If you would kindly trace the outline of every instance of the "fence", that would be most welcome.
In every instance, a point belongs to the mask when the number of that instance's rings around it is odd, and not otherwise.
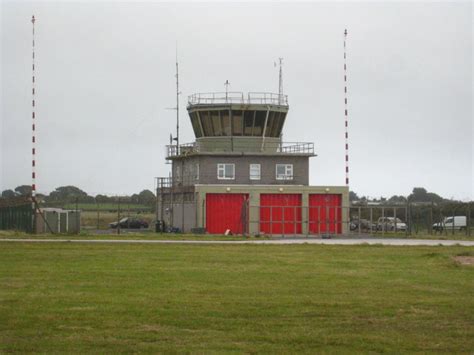
[[[291,206],[249,206],[244,214],[240,210],[236,212],[237,218],[245,217],[242,223],[241,234],[260,232],[273,236],[283,235],[287,236],[298,235],[308,236],[328,234],[354,236],[409,236],[414,237],[426,235],[444,237],[474,237],[474,203],[449,202],[441,204],[427,203],[411,203],[403,205],[354,205],[341,207],[327,206],[309,206],[305,205]],[[158,214],[154,206],[135,204],[128,199],[118,198],[114,201],[104,202],[82,203],[73,198],[65,200],[46,203],[40,202],[39,208],[52,207],[81,211],[80,224],[81,229],[102,233],[111,229],[110,224],[124,219],[145,221],[149,228],[142,227],[141,230],[154,230],[154,224],[157,219],[168,219],[167,224],[171,230],[182,230],[189,231],[194,227],[206,227],[207,223],[203,212],[198,219],[197,209],[205,210],[205,204],[198,206],[191,193],[186,193],[182,199],[179,193],[170,201],[165,200],[163,205],[159,205]],[[0,230],[8,229],[33,232],[33,212],[30,200],[25,199],[0,200]],[[436,225],[448,217],[465,216],[465,225],[447,224]],[[174,208],[170,208],[170,203],[174,203]],[[119,232],[119,228],[113,231]]]
[[[4,199],[0,200],[0,230],[15,230],[22,231],[30,233],[33,231],[33,210],[31,202],[26,198],[13,198],[11,199]]]
[[[224,233],[228,229],[235,234],[263,234],[273,236],[300,236],[323,235],[368,236],[387,236],[402,237],[430,236],[471,237],[473,230],[473,203],[418,204],[414,203],[402,205],[353,205],[349,206],[331,205],[302,205],[300,201],[292,205],[249,205],[244,196],[240,202],[232,201],[227,207],[216,205],[209,211],[205,201],[201,201],[200,207],[197,201],[180,199],[180,194],[176,194],[173,200],[165,199],[159,210],[158,219],[164,219],[170,229],[190,231],[192,226],[205,228],[208,232],[218,234]],[[457,224],[448,224],[443,222],[447,217],[462,216],[464,222]]]
[[[87,231],[93,233],[103,233],[108,230],[112,229],[116,232],[119,228],[111,228],[110,224],[127,218],[128,222],[125,224],[126,228],[134,226],[133,221],[131,226],[130,223],[133,220],[141,220],[150,226],[156,218],[154,210],[155,205],[145,205],[134,202],[128,197],[120,197],[111,197],[106,201],[102,201],[92,198],[85,200],[78,199],[74,197],[66,199],[51,201],[44,201],[40,203],[40,208],[60,208],[66,210],[79,211],[80,219],[80,230]]]

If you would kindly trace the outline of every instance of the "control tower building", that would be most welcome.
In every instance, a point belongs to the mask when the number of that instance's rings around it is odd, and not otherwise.
[[[342,207],[349,205],[347,186],[309,186],[309,159],[316,156],[313,142],[282,142],[283,131],[289,111],[287,95],[253,92],[245,94],[240,92],[200,93],[189,96],[187,109],[196,140],[192,143],[167,146],[167,159],[171,164],[171,176],[157,179],[157,218],[164,221],[165,225],[186,232],[206,232],[212,234],[222,234],[229,232],[236,234],[294,235],[325,234],[341,234],[348,230],[348,209]]]

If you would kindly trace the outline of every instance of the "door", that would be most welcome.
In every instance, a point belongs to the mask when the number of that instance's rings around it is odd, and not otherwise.
[[[260,194],[260,231],[269,234],[302,234],[302,227],[301,222],[302,218],[301,203],[302,199],[301,194]]]
[[[206,229],[208,233],[215,234],[223,234],[229,229],[233,234],[243,234],[248,232],[248,194],[206,193]]]
[[[326,233],[333,234],[342,234],[342,195],[336,194],[309,194],[309,233],[320,234]]]

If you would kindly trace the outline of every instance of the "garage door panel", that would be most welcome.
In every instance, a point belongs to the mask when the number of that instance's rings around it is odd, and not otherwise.
[[[206,196],[206,230],[212,234],[223,234],[228,229],[235,234],[242,234],[248,231],[248,194],[230,194],[208,193]]]
[[[309,194],[309,232],[319,234],[323,233],[338,234],[342,233],[342,209],[341,205],[342,201],[342,196],[338,194]]]
[[[302,229],[301,222],[302,218],[301,205],[301,194],[260,194],[260,230],[265,233],[270,234],[302,234]]]

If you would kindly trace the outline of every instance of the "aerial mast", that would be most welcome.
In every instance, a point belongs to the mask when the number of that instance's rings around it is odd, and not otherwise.
[[[278,103],[280,104],[282,103],[283,95],[283,74],[282,69],[283,63],[283,59],[281,56],[279,59],[279,89],[278,94],[279,92]]]
[[[347,33],[347,29],[345,29],[344,34],[344,46],[343,44],[344,52],[344,91],[345,125],[345,172],[346,176],[345,180],[346,186],[349,186],[349,156],[348,133],[348,115],[347,84],[347,75],[346,52],[346,45]]]
[[[33,14],[31,21],[32,23],[32,179],[31,190],[32,188],[31,194],[33,202],[35,204],[36,190],[36,171],[35,167],[36,163],[35,158],[36,152],[35,121],[35,22],[36,20]]]
[[[175,74],[176,80],[176,142],[177,150],[176,152],[179,156],[179,94],[180,96],[179,87],[179,77],[178,56],[178,48],[176,43],[176,76]]]
[[[224,82],[225,90],[225,99],[227,103],[228,101],[228,89],[230,85],[230,83],[227,79],[225,83]]]

